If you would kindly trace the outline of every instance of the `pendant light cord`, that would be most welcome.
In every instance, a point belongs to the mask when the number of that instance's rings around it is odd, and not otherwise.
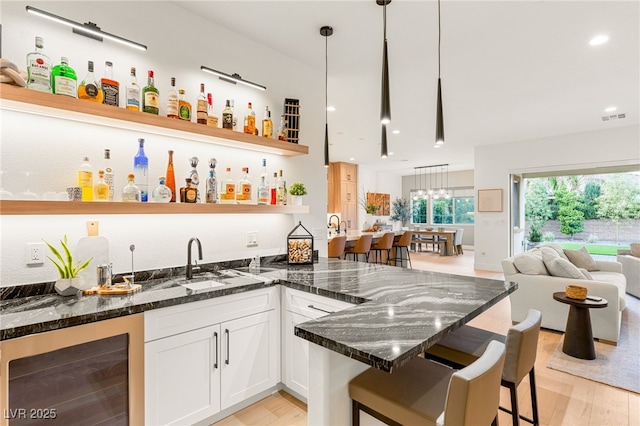
[[[386,12],[387,0],[384,0],[383,13],[383,38],[385,42],[387,41],[386,30]]]
[[[437,4],[438,6],[438,78],[440,79],[441,72],[440,71],[440,59],[441,39],[441,33],[440,12],[440,0],[438,0]]]

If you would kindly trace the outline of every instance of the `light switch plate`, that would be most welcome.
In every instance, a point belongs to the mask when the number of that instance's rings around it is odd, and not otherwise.
[[[247,231],[246,236],[246,246],[249,247],[257,247],[258,245],[258,232],[256,231]]]

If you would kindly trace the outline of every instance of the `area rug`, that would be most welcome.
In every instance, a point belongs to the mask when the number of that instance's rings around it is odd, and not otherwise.
[[[637,393],[640,393],[640,300],[627,295],[627,305],[622,315],[622,322],[620,339],[617,346],[595,342],[596,360],[583,360],[566,355],[562,352],[563,336],[554,351],[551,357],[547,367],[591,380]]]

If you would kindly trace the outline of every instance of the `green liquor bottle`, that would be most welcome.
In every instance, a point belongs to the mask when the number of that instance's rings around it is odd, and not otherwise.
[[[143,112],[145,112],[157,115],[159,114],[159,93],[158,89],[154,85],[154,73],[151,69],[148,72],[148,84],[143,89],[142,97],[143,103]]]
[[[76,98],[77,96],[77,76],[73,68],[68,65],[68,60],[65,56],[61,58],[61,63],[53,67],[51,74],[51,80],[52,90],[54,94],[64,95]]]

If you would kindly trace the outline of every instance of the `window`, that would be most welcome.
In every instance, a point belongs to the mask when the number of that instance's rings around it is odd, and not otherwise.
[[[447,199],[443,197],[436,199],[425,197],[424,192],[414,190],[410,191],[412,224],[441,224],[445,225],[452,224],[474,224],[475,199],[473,188],[457,188],[449,190],[453,197]]]
[[[453,224],[453,199],[439,198],[437,199],[433,199],[431,203],[432,205],[432,220],[433,224]]]
[[[454,198],[454,210],[455,214],[454,219],[454,223],[459,224],[474,224],[474,197],[460,197],[458,198]]]
[[[420,198],[414,200],[412,195],[411,213],[412,211],[412,223],[417,224],[427,224],[427,200]]]

